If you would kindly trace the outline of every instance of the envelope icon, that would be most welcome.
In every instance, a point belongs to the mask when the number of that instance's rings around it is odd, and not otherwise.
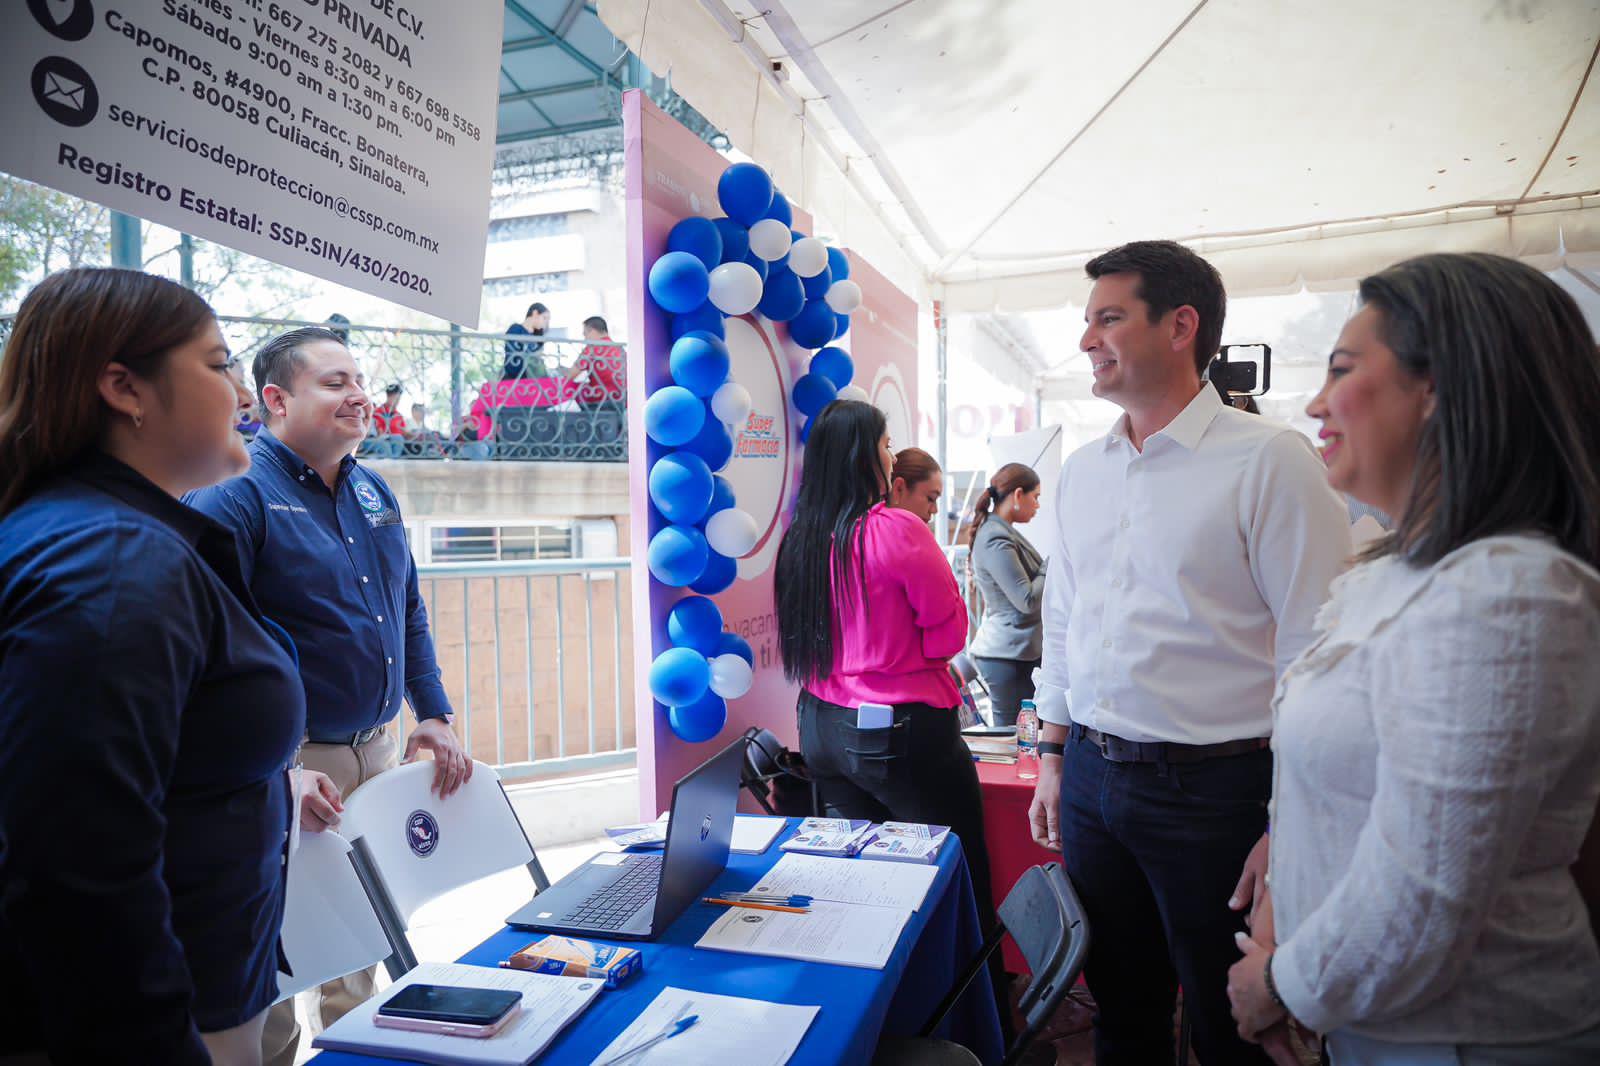
[[[43,99],[79,110],[83,109],[85,102],[85,85],[55,72],[46,71],[44,75]]]

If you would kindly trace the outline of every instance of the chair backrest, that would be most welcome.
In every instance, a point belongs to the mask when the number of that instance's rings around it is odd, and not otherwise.
[[[350,860],[351,846],[339,833],[300,833],[296,849],[290,857],[284,917],[281,933],[283,950],[293,974],[278,973],[278,1000],[284,999],[304,990],[373,965],[389,956],[391,948],[374,908]]]
[[[360,787],[346,800],[340,831],[351,840],[362,839],[367,857],[380,875],[399,922],[405,926],[420,906],[451,890],[514,867],[537,863],[536,856],[493,768],[475,761],[471,779],[446,800],[432,791],[434,765],[426,759],[385,772]]]
[[[1018,1005],[1028,1025],[1015,1046],[1022,1047],[1050,1019],[1075,982],[1087,958],[1091,936],[1085,913],[1060,863],[1051,863],[1026,870],[999,907],[999,917],[1027,961],[1032,977]]]

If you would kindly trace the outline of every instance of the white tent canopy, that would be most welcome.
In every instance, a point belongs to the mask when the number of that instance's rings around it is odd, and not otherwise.
[[[1514,255],[1543,268],[1600,271],[1600,0],[1346,0],[1150,0],[1121,6],[1045,0],[601,0],[600,16],[613,33],[775,178],[782,189],[909,290],[944,298],[950,311],[1030,310],[1083,299],[1082,263],[1099,251],[1131,239],[1162,237],[1189,242],[1219,266],[1233,295],[1339,288],[1401,257],[1430,250],[1482,250]]]

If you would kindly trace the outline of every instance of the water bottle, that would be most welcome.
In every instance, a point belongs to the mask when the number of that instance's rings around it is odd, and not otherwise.
[[[1017,764],[1017,775],[1020,779],[1029,780],[1038,778],[1039,757],[1038,752],[1039,722],[1035,702],[1029,699],[1023,699],[1020,704],[1020,709],[1016,720],[1018,757]]]

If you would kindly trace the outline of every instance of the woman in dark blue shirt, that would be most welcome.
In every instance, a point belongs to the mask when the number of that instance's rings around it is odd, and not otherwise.
[[[179,503],[176,496],[241,472],[249,462],[234,424],[248,399],[211,310],[199,297],[172,282],[131,271],[74,269],[48,278],[23,301],[0,364],[0,1000],[7,1008],[0,1052],[45,1052],[55,1063],[259,1063],[260,1020],[275,994],[287,843],[294,803],[289,771],[304,728],[303,693],[287,637],[260,616],[240,575],[236,544],[226,529]]]

